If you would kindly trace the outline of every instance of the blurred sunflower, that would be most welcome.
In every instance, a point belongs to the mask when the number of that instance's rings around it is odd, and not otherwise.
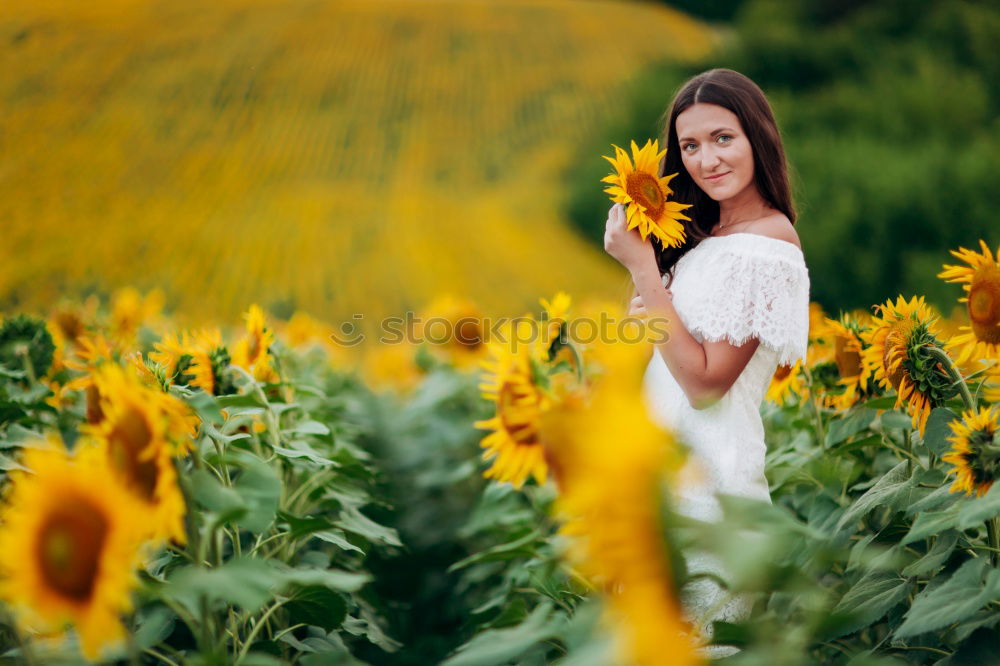
[[[47,448],[26,448],[22,462],[32,472],[12,471],[0,528],[0,596],[11,609],[20,629],[28,633],[61,634],[69,623],[76,628],[84,655],[94,660],[105,647],[121,641],[125,633],[119,617],[131,608],[131,592],[137,582],[136,570],[140,563],[144,515],[142,506],[133,501],[117,481],[106,461],[85,445],[71,458],[58,441],[50,440]]]
[[[970,359],[992,358],[1000,360],[1000,247],[995,256],[985,241],[980,240],[982,254],[963,248],[949,252],[957,258],[966,262],[969,266],[944,265],[945,270],[937,275],[951,283],[962,283],[966,296],[958,300],[966,304],[970,325],[961,327],[963,333],[952,338],[948,343],[948,348],[957,350],[956,361],[960,364]]]
[[[825,323],[833,342],[833,353],[839,377],[840,392],[829,391],[825,396],[825,401],[828,406],[843,410],[848,409],[860,401],[873,397],[879,386],[869,382],[872,372],[872,368],[862,363],[862,356],[865,345],[863,334],[869,329],[867,324],[872,318],[866,313],[859,314],[843,313],[839,319],[827,319]]]
[[[188,372],[193,361],[193,345],[190,334],[184,330],[180,334],[173,332],[167,332],[153,345],[154,350],[147,355],[150,360],[162,366],[171,383],[179,385],[188,385],[194,380],[194,375]]]
[[[542,416],[546,448],[557,461],[560,494],[554,507],[563,523],[560,533],[568,538],[567,557],[589,582],[602,590],[606,598],[606,620],[615,633],[624,662],[648,666],[663,663],[663,655],[670,655],[672,665],[701,663],[692,648],[693,628],[682,616],[671,567],[671,555],[661,525],[662,483],[679,469],[682,455],[675,441],[651,422],[641,397],[641,381],[644,356],[628,345],[611,345],[603,352],[605,371],[596,381],[588,401],[576,395]]]
[[[564,360],[572,366],[576,363],[574,356],[568,345],[567,329],[569,321],[569,313],[572,303],[572,299],[567,293],[560,291],[550,300],[542,297],[539,302],[544,309],[542,320],[545,326],[542,343],[545,347],[548,361],[554,364]]]
[[[480,364],[487,371],[480,386],[483,398],[496,404],[496,415],[492,418],[475,422],[475,427],[494,431],[482,438],[481,445],[485,450],[482,457],[486,461],[494,460],[491,467],[484,472],[484,477],[511,483],[519,489],[530,475],[539,484],[544,484],[547,474],[547,466],[539,435],[539,416],[551,405],[551,401],[541,385],[544,369],[542,357],[546,350],[541,346],[530,341],[528,327],[534,323],[526,319],[513,319],[503,330],[502,340],[493,341],[490,346],[491,357]]]
[[[487,352],[486,335],[484,328],[483,315],[472,301],[455,297],[451,295],[443,295],[436,298],[424,308],[415,330],[416,339],[427,344],[431,353],[441,356],[452,363],[456,367],[463,370],[473,368],[483,359]]]
[[[146,386],[132,374],[114,363],[96,369],[94,381],[99,390],[104,417],[99,424],[84,427],[83,431],[93,437],[94,444],[106,458],[117,477],[143,508],[148,535],[154,539],[172,539],[179,543],[185,542],[183,519],[185,507],[172,457],[186,452],[190,446],[190,438],[193,433],[193,418],[185,405],[172,396]]]
[[[364,354],[361,364],[361,370],[368,385],[378,390],[390,389],[403,393],[410,391],[419,383],[424,374],[423,369],[416,363],[417,345],[403,341],[397,344],[373,344]]]
[[[668,200],[673,193],[668,184],[677,174],[673,174],[662,178],[658,176],[660,162],[667,150],[659,151],[657,140],[648,140],[641,151],[635,142],[631,141],[632,161],[627,152],[615,145],[615,158],[601,156],[615,167],[615,172],[600,181],[611,185],[603,191],[611,195],[613,202],[626,204],[627,229],[638,228],[644,241],[651,234],[657,238],[664,247],[678,247],[684,244],[686,239],[684,227],[679,220],[691,220],[680,212],[692,206]]]
[[[111,299],[109,329],[112,339],[122,347],[129,347],[133,346],[140,327],[149,323],[160,314],[164,301],[164,296],[162,290],[156,289],[152,290],[144,296],[136,289],[132,287],[126,287],[116,290]]]
[[[116,363],[116,352],[109,341],[100,332],[93,335],[82,335],[77,340],[77,348],[74,356],[65,358],[65,367],[85,374],[66,383],[66,389],[84,391],[86,403],[85,416],[87,422],[93,424],[99,422],[103,416],[100,403],[100,394],[98,388],[94,385],[92,372],[98,367],[106,363]]]
[[[274,332],[266,326],[264,311],[256,304],[252,304],[244,316],[246,320],[246,333],[244,337],[237,341],[233,348],[232,357],[232,364],[247,370],[256,380],[266,382],[279,382],[278,376],[271,364],[270,355],[270,347],[275,341]]]
[[[226,395],[236,393],[237,389],[230,374],[231,355],[222,340],[221,332],[217,329],[203,329],[194,333],[190,348],[191,362],[185,373],[192,376],[189,385],[213,395]]]
[[[964,411],[961,420],[952,421],[952,434],[948,439],[952,444],[952,448],[941,460],[954,466],[949,472],[956,474],[956,479],[950,488],[950,492],[964,491],[968,495],[975,493],[979,496],[984,495],[1000,475],[1000,412],[992,407],[981,407],[978,412],[971,410]]]
[[[896,408],[905,405],[911,415],[913,425],[923,435],[930,411],[957,393],[949,374],[927,348],[931,346],[941,347],[933,317],[923,297],[915,296],[908,302],[900,295],[894,305],[890,298],[883,304],[874,306],[876,311],[871,328],[861,334],[864,342],[871,345],[862,351],[863,364],[884,389],[894,389],[897,393]]]
[[[765,397],[770,402],[777,405],[784,405],[792,396],[805,397],[806,389],[803,381],[802,364],[800,359],[793,365],[778,365],[775,371]]]

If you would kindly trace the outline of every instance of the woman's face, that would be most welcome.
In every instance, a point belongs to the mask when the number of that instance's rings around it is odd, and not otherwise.
[[[754,168],[752,148],[736,115],[723,107],[714,104],[696,103],[677,116],[676,127],[683,164],[694,181],[709,197],[720,202],[735,197],[754,187]]]

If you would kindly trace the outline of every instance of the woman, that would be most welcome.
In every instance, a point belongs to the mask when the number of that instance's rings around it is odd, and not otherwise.
[[[659,175],[678,173],[671,183],[677,201],[690,204],[686,245],[675,249],[644,242],[636,230],[627,231],[623,205],[612,206],[606,226],[605,250],[629,270],[636,289],[629,314],[665,316],[671,323],[669,339],[657,345],[646,372],[644,389],[653,417],[690,445],[692,454],[675,491],[678,511],[694,518],[713,521],[721,516],[716,492],[771,501],[764,473],[765,442],[759,408],[776,368],[805,358],[808,333],[809,276],[794,225],[795,215],[780,135],[764,93],[750,79],[729,69],[712,69],[691,79],[680,89],[671,106],[665,128],[666,156]],[[752,600],[743,596],[732,598],[711,579],[699,578],[681,591],[684,610],[706,640],[711,639],[711,620],[741,621],[748,616]],[[689,554],[690,572],[710,571],[726,578],[717,561],[704,553]],[[733,653],[736,648],[716,646],[704,649],[711,657]]]

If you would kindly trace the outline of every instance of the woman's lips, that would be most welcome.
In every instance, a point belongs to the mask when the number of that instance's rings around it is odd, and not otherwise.
[[[717,176],[708,177],[705,179],[711,182],[717,182],[727,175],[732,172],[725,172],[727,173],[716,175]]]

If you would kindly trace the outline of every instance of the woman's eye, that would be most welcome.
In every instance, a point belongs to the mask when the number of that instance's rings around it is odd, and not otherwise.
[[[682,146],[682,150],[686,151],[687,152],[691,152],[689,149],[697,146],[693,143],[689,143]]]
[[[733,137],[729,135],[721,135],[716,139],[719,141],[725,143],[727,143],[731,141]]]

